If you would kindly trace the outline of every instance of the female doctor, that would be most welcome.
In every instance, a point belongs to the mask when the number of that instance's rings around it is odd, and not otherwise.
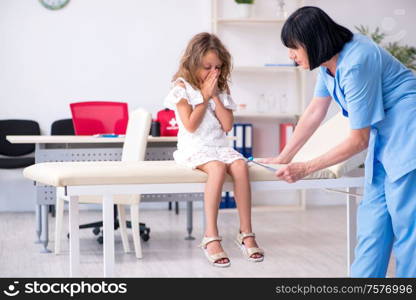
[[[293,13],[284,24],[281,35],[284,45],[289,48],[289,57],[305,69],[313,70],[319,66],[319,74],[313,98],[300,119],[288,144],[277,157],[264,159],[265,163],[288,164],[275,173],[282,180],[292,183],[311,173],[338,163],[347,159],[369,147],[365,165],[365,186],[364,195],[358,210],[358,244],[355,250],[355,260],[351,268],[352,277],[385,277],[391,252],[394,251],[396,262],[396,277],[416,277],[416,78],[409,70],[382,48],[363,35],[356,34],[334,22],[325,12],[316,7],[302,7]],[[326,115],[331,99],[335,100],[341,108],[343,115],[349,119],[351,131],[348,138],[325,154],[305,162],[291,162],[295,155],[316,130]]]

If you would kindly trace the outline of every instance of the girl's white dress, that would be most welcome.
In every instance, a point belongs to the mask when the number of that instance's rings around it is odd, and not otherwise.
[[[179,128],[177,149],[173,154],[174,159],[178,164],[192,168],[195,168],[210,161],[220,161],[229,164],[238,159],[245,159],[242,155],[230,146],[230,141],[226,138],[226,134],[223,130],[219,121],[215,115],[215,104],[214,100],[210,99],[206,112],[199,126],[196,131],[192,133],[186,130],[180,118],[176,105],[181,99],[186,99],[193,108],[197,105],[203,103],[203,97],[199,89],[194,89],[184,78],[179,77],[172,83],[172,87],[164,102],[165,107],[169,108],[175,111],[176,120]],[[226,93],[222,93],[218,96],[226,108],[236,110],[236,105],[229,94]],[[178,82],[183,82],[185,87],[178,85]]]

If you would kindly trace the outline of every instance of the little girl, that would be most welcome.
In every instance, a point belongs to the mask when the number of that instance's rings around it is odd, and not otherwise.
[[[236,241],[243,253],[250,261],[259,262],[263,260],[264,251],[257,246],[251,224],[251,192],[247,166],[245,158],[239,153],[229,146],[225,133],[233,129],[233,115],[232,111],[237,107],[230,95],[228,84],[231,66],[231,56],[220,40],[215,35],[207,33],[199,33],[191,39],[181,60],[179,68],[173,79],[172,88],[165,100],[165,106],[174,110],[179,127],[178,138],[178,149],[174,153],[174,159],[178,164],[201,170],[208,175],[204,195],[205,221],[205,234],[200,245],[210,263],[218,267],[226,267],[230,265],[230,260],[220,244],[222,238],[218,235],[217,219],[223,184],[227,173],[234,179],[234,192],[240,219],[240,229]]]

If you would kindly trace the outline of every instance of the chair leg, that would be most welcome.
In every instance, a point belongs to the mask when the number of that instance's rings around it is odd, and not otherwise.
[[[61,237],[63,229],[62,223],[63,225],[64,205],[64,197],[63,191],[61,188],[57,188],[56,199],[56,203],[55,212],[56,216],[55,221],[55,245],[54,243],[55,248],[54,251],[56,255],[60,254],[61,242]]]
[[[137,203],[138,204],[133,204],[130,206],[131,220],[131,227],[133,232],[133,236],[134,246],[136,258],[141,259],[142,257],[142,252],[140,236],[139,211],[139,204]]]
[[[119,222],[121,235],[124,252],[126,253],[130,252],[129,241],[127,233],[126,220],[125,208],[124,205],[119,204],[117,206],[119,218]]]

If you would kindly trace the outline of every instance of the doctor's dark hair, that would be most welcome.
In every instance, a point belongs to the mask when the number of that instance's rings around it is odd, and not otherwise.
[[[352,39],[353,33],[348,29],[336,23],[320,8],[311,6],[305,6],[297,10],[291,14],[284,24],[281,33],[281,39],[284,45],[289,48],[296,49],[303,46],[308,56],[310,70],[314,69],[331,58],[342,50],[343,46]]]
[[[202,58],[210,51],[216,53],[222,64],[218,80],[218,89],[222,92],[228,92],[229,88],[228,84],[230,80],[230,75],[232,67],[232,59],[229,52],[221,41],[216,35],[207,32],[203,32],[196,35],[190,40],[180,61],[179,68],[173,78],[175,81],[178,77],[182,77],[187,81],[195,88],[200,88],[202,83],[197,77],[198,68],[200,68],[202,64]]]

